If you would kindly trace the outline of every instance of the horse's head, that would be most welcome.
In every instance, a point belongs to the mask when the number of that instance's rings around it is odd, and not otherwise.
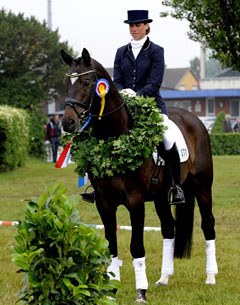
[[[64,83],[66,94],[64,116],[63,114],[62,123],[63,129],[68,132],[74,132],[79,126],[79,122],[87,116],[92,106],[94,94],[94,89],[97,78],[96,73],[93,67],[92,61],[88,51],[84,48],[82,52],[82,57],[75,59],[73,58],[63,50],[61,50],[61,56],[64,62],[70,67],[69,71],[64,79]]]

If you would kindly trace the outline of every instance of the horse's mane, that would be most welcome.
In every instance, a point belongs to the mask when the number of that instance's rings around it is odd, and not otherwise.
[[[92,63],[94,67],[97,72],[99,78],[104,78],[108,80],[116,89],[118,91],[110,75],[104,67],[99,62],[94,59],[92,59]],[[126,104],[125,103],[126,110],[130,119],[130,126],[134,125],[133,124],[133,116],[130,110],[128,105]]]
[[[99,78],[104,78],[108,80],[108,81],[113,79],[111,77],[110,75],[104,67],[99,62],[94,59],[92,59],[92,62],[93,66],[97,72]]]

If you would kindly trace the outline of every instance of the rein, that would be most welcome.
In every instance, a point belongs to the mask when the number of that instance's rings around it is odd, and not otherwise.
[[[114,113],[121,109],[124,105],[125,104],[125,100],[123,100],[122,104],[113,110],[101,115],[102,116],[90,114],[92,115],[92,117],[96,118],[105,117]]]

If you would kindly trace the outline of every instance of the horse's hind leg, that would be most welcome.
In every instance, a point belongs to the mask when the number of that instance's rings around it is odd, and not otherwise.
[[[211,183],[208,185],[206,185],[207,182],[205,181],[205,185],[200,184],[196,191],[196,195],[200,211],[202,221],[201,226],[205,237],[206,243],[206,271],[207,275],[206,284],[215,284],[215,277],[218,272],[218,268],[216,258],[215,235],[215,228],[214,230],[215,220],[212,211],[212,202]]]

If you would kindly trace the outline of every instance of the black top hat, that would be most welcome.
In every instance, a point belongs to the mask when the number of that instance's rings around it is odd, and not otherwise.
[[[127,10],[128,16],[128,20],[126,20],[123,22],[128,24],[139,23],[145,23],[143,22],[149,23],[153,21],[152,19],[149,19],[148,15],[148,11],[146,10],[129,10],[128,12]]]

